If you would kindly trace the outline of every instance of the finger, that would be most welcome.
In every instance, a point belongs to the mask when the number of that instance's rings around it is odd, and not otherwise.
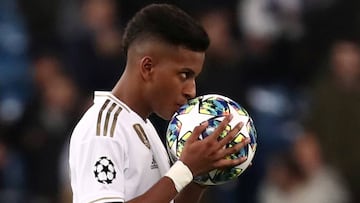
[[[217,157],[218,158],[220,159],[232,154],[236,153],[240,151],[245,146],[250,143],[250,138],[247,138],[243,140],[239,143],[231,147],[227,148],[226,148],[219,150],[219,154],[218,152]]]
[[[208,122],[204,122],[202,123],[198,126],[195,127],[191,135],[188,139],[187,142],[192,143],[198,140],[198,139],[200,135],[208,126]]]
[[[219,125],[214,131],[211,135],[208,136],[209,139],[213,139],[217,140],[218,138],[221,134],[226,128],[231,120],[232,120],[233,116],[232,114],[228,115],[227,115]]]
[[[244,122],[241,122],[234,126],[234,127],[226,136],[219,141],[220,148],[221,148],[230,142],[237,136],[239,132],[242,128],[244,124],[242,123]]]
[[[218,168],[220,169],[236,166],[243,163],[247,160],[247,157],[245,156],[241,157],[240,157],[236,159],[222,159],[218,160],[214,165],[214,168]]]

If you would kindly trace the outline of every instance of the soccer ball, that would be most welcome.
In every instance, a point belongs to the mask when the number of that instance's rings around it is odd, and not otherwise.
[[[93,172],[97,181],[103,184],[111,184],[116,177],[116,173],[114,165],[112,161],[108,158],[104,156],[102,157],[100,157],[99,160],[97,160],[94,166]]]
[[[204,139],[213,132],[215,128],[219,125],[226,115],[233,114],[233,119],[221,134],[220,139],[227,135],[227,134],[237,123],[242,122],[244,124],[242,128],[233,140],[224,147],[231,147],[248,137],[250,138],[251,142],[238,152],[224,158],[229,159],[236,159],[243,156],[247,156],[247,160],[241,164],[231,168],[223,169],[215,169],[206,174],[200,176],[194,177],[194,181],[203,185],[220,185],[235,179],[247,169],[251,162],[255,154],[257,145],[257,133],[252,119],[244,108],[230,98],[221,95],[213,94],[209,94],[200,96],[188,101],[188,103],[182,106],[172,117],[169,123],[166,133],[166,145],[171,161],[174,162],[179,158],[184,147],[184,144],[192,133],[195,127],[206,121],[209,123],[208,127],[199,137],[199,139]]]

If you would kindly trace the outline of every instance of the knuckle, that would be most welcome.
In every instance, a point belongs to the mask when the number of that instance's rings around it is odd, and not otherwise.
[[[218,129],[222,129],[220,130],[223,131],[225,129],[229,122],[226,120],[224,120],[219,124]]]
[[[239,150],[242,149],[245,145],[245,143],[243,142],[238,143],[235,147]]]
[[[232,134],[228,134],[223,138],[221,140],[221,144],[224,145],[228,143],[232,140]]]
[[[193,133],[200,133],[202,128],[202,126],[196,126],[193,131]]]
[[[203,146],[205,149],[210,148],[211,148],[213,144],[210,139],[204,139],[202,140],[201,141],[201,142]]]
[[[239,160],[233,159],[235,160],[231,160],[231,164],[234,165],[238,165],[239,164]]]
[[[233,154],[239,151],[240,150],[235,147],[231,147],[233,148],[228,148],[230,149],[230,153],[228,154]]]

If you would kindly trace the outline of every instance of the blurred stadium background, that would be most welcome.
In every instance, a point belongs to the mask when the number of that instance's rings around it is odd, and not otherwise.
[[[0,202],[15,203],[70,203],[71,197],[67,166],[67,147],[70,133],[76,122],[91,103],[93,90],[110,90],[121,74],[125,63],[121,48],[121,36],[127,20],[141,7],[151,2],[163,2],[176,4],[198,19],[206,28],[211,39],[204,70],[197,83],[198,94],[211,93],[220,93],[237,101],[250,111],[257,128],[259,147],[252,166],[236,181],[221,186],[209,188],[203,199],[203,203],[335,203],[360,202],[360,177],[357,173],[360,169],[360,158],[357,147],[360,142],[360,50],[359,46],[360,32],[360,0],[213,0],[205,1],[179,0],[175,1],[125,0],[0,0]],[[164,133],[167,123],[153,115],[153,120],[159,132]]]

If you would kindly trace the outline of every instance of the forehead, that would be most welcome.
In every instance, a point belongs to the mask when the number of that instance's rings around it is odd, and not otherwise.
[[[203,52],[198,52],[187,49],[182,47],[178,47],[176,52],[174,52],[175,56],[174,57],[177,62],[181,64],[185,67],[192,69],[193,68],[198,68],[203,66],[203,64],[205,57],[205,53]]]
[[[169,45],[171,46],[165,46],[161,48],[160,54],[157,59],[159,63],[163,63],[168,64],[172,67],[186,71],[190,71],[197,75],[201,72],[203,65],[205,57],[205,53],[203,52],[199,52],[190,50],[184,47],[179,46],[175,46]]]
[[[155,64],[164,63],[168,63],[166,64],[172,63],[173,66],[185,68],[192,70],[197,74],[201,71],[205,57],[205,53],[203,52],[193,51],[189,49],[182,46],[178,46],[170,44],[155,38],[138,41],[133,44],[129,50],[129,52],[136,54],[140,59],[144,57],[151,57]]]

